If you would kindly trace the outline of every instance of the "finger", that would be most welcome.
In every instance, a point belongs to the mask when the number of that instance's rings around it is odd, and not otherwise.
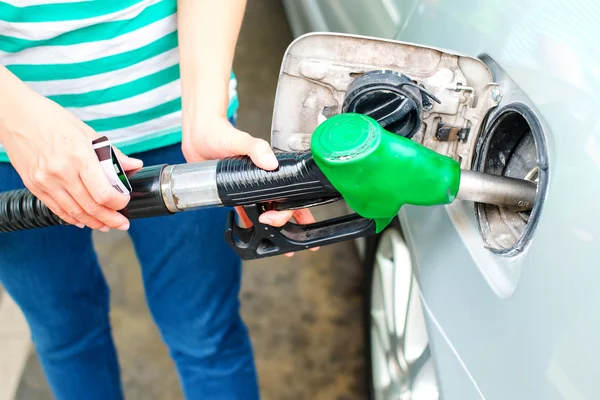
[[[276,227],[281,227],[287,223],[292,217],[295,212],[291,210],[279,211],[270,210],[263,213],[259,216],[259,221],[264,224],[270,225]]]
[[[35,193],[32,191],[33,194],[45,205],[56,215],[62,220],[67,223],[78,227],[82,229],[85,225],[69,215],[65,210],[61,207],[44,191],[36,191]]]
[[[93,229],[100,230],[106,232],[110,229],[103,222],[86,213],[69,193],[65,190],[58,190],[53,193],[53,197],[60,206],[64,209],[67,214],[81,223]]]
[[[298,224],[311,224],[316,222],[315,218],[314,217],[309,209],[299,209],[301,210],[296,210],[293,214],[293,216],[295,220]]]
[[[252,136],[245,132],[239,130],[232,127],[230,132],[226,137],[227,142],[225,144],[227,151],[232,155],[246,155],[250,157],[255,165],[266,170],[275,170],[278,166],[278,161],[269,144],[265,140],[252,137]]]
[[[90,146],[86,164],[79,170],[79,175],[86,189],[97,204],[107,207],[113,210],[120,210],[126,207],[130,199],[128,194],[121,193],[112,187],[100,164],[97,160],[92,148]]]
[[[97,203],[84,186],[83,181],[80,181],[70,185],[68,189],[69,193],[79,206],[85,213],[87,215],[99,221],[107,227],[122,230],[127,230],[129,227],[129,221],[126,217],[114,210]]]
[[[302,224],[309,224],[317,222],[309,209],[302,209],[300,210],[293,211],[291,210],[279,211],[275,211],[271,210],[264,213],[259,216],[259,220],[261,223],[277,227],[285,225],[293,216],[297,223]],[[315,247],[310,249],[311,251],[315,251],[319,250],[319,247]],[[292,253],[288,253],[288,257],[294,254]]]
[[[286,224],[293,216],[298,224],[309,224],[317,222],[309,209],[302,209],[300,210],[295,210],[275,211],[271,210],[264,213],[259,216],[259,221],[262,223],[277,227],[280,227]],[[286,258],[295,255],[292,251],[291,253],[285,253]],[[317,251],[320,247],[316,247],[309,249],[312,251]]]
[[[143,167],[143,161],[139,159],[130,157],[124,154],[118,149],[113,147],[113,149],[124,171],[129,171],[138,169]]]
[[[248,155],[257,166],[263,169],[268,170],[273,170],[277,168],[279,164],[277,159],[270,145],[265,140],[253,138],[253,141],[250,146],[250,150],[248,151]]]
[[[292,210],[278,211],[271,210],[264,213],[259,217],[259,221],[264,224],[266,224],[277,227],[285,225],[293,216],[297,223],[302,224],[310,224],[316,222],[311,212],[307,209],[302,209],[293,211]]]

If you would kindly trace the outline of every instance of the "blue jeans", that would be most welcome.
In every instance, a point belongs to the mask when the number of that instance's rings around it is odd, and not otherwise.
[[[222,208],[181,213],[173,216],[133,220],[129,231],[142,269],[143,281],[149,307],[176,364],[184,392],[187,399],[258,399],[258,388],[251,346],[246,328],[240,316],[238,294],[240,288],[241,264],[237,256],[224,242],[223,233],[227,209]],[[60,400],[117,400],[123,398],[118,363],[109,321],[109,291],[92,246],[91,230],[68,226],[0,234],[0,282],[23,310],[30,327],[36,350],[55,397]],[[136,155],[147,165],[184,163],[179,144]],[[23,187],[22,181],[9,163],[0,163],[0,192]]]

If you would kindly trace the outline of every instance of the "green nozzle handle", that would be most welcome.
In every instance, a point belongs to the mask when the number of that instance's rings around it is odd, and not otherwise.
[[[354,211],[363,217],[375,220],[378,233],[388,225],[404,204],[419,205],[438,205],[451,203],[455,198],[458,191],[460,179],[460,164],[447,156],[441,155],[411,140],[391,133],[382,128],[374,119],[361,114],[347,113],[334,116],[320,124],[312,135],[311,148],[314,159],[321,170]]]

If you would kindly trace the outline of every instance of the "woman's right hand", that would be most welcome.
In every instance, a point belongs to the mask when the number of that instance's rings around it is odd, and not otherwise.
[[[92,140],[100,136],[92,129],[69,112],[54,102],[34,92],[25,86],[11,82],[16,88],[8,93],[2,93],[4,99],[0,100],[0,141],[4,146],[12,164],[22,179],[26,187],[58,216],[66,222],[82,228],[85,226],[106,232],[111,228],[125,230],[129,229],[129,220],[116,211],[124,208],[129,200],[129,195],[122,194],[112,187],[102,168],[92,147]],[[119,154],[119,160],[126,171],[142,167],[142,161]],[[2,83],[8,71],[4,70],[0,75]]]

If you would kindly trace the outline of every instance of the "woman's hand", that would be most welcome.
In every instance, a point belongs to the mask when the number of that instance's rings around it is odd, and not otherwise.
[[[231,156],[248,155],[258,167],[267,170],[275,170],[278,166],[278,162],[269,144],[265,140],[256,138],[247,133],[237,129],[224,117],[197,117],[198,123],[188,126],[184,117],[182,148],[186,161],[191,162],[220,159]]]
[[[106,232],[111,228],[125,230],[129,229],[129,220],[116,211],[124,208],[129,201],[129,195],[121,194],[111,186],[92,147],[92,140],[99,137],[92,129],[56,103],[30,90],[23,85],[0,105],[0,140],[5,148],[12,164],[28,189],[65,222],[82,228],[86,226]],[[122,166],[126,171],[142,167],[142,161],[127,157],[119,153]]]
[[[229,101],[229,89],[234,51],[243,17],[246,1],[178,0],[178,29],[182,93],[183,137],[182,150],[188,162],[200,161],[242,155],[248,155],[257,166],[266,170],[277,169],[278,163],[268,143],[233,127],[226,118]],[[293,217],[297,223],[309,223],[314,221],[309,211],[304,211],[295,213],[270,211],[260,215],[260,221],[274,226],[282,226]],[[242,221],[249,222],[241,209],[237,209]]]
[[[225,117],[206,117],[198,119],[201,121],[201,127],[197,128],[188,127],[184,119],[182,150],[187,161],[192,162],[219,159],[232,156],[246,155],[259,167],[266,170],[275,170],[278,166],[278,162],[269,144],[265,140],[256,138],[247,133],[236,129]],[[259,219],[261,223],[277,227],[281,227],[292,218],[299,224],[308,224],[316,221],[308,209],[292,211],[268,211],[260,215]],[[241,207],[235,207],[245,227],[252,225]],[[287,253],[288,257],[294,253]]]

